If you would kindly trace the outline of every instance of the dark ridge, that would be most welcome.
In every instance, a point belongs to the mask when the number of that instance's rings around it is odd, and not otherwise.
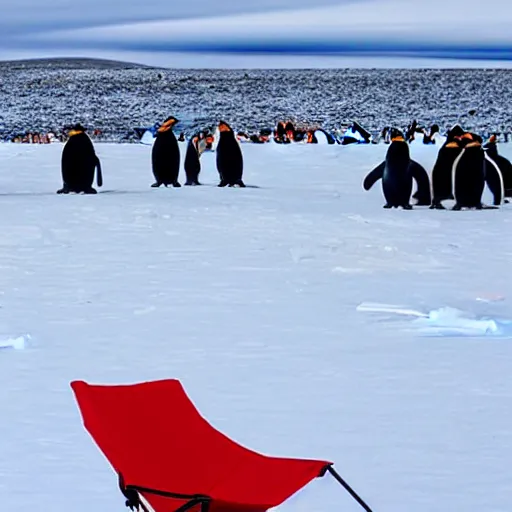
[[[92,69],[151,69],[151,66],[135,63],[103,59],[87,58],[61,57],[63,58],[40,58],[16,60],[10,60],[0,61],[0,69],[9,69],[13,70],[28,69],[39,69],[44,68],[56,70],[61,69],[75,70]]]

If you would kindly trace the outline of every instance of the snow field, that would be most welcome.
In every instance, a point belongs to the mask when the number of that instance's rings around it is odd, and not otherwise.
[[[387,146],[243,145],[246,189],[218,189],[214,153],[203,154],[202,187],[151,190],[150,148],[142,145],[97,144],[106,183],[97,196],[56,196],[60,183],[60,145],[39,146],[0,144],[0,341],[30,334],[25,350],[0,350],[0,495],[7,510],[70,512],[125,510],[115,475],[82,426],[69,384],[75,378],[97,383],[132,382],[172,377],[181,379],[198,409],[212,424],[246,446],[267,454],[328,459],[376,512],[392,512],[450,510],[508,512],[510,504],[508,463],[512,455],[510,364],[512,344],[507,337],[422,337],[412,316],[356,311],[361,302],[396,304],[426,313],[447,306],[475,315],[512,318],[508,297],[512,217],[510,204],[494,211],[469,212],[384,210],[380,185],[365,193],[362,188],[363,176],[383,159]],[[360,507],[329,476],[314,482],[279,508],[285,512],[360,511]],[[438,149],[414,145],[410,155],[431,170]],[[505,300],[481,302],[478,297],[502,295]],[[500,144],[500,153],[512,158],[512,148]],[[144,421],[130,410],[126,421]]]

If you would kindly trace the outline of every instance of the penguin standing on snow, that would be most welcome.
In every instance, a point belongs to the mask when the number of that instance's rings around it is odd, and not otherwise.
[[[63,183],[63,187],[56,192],[59,194],[78,193],[95,194],[98,192],[92,187],[96,170],[97,184],[100,188],[103,183],[100,159],[96,155],[92,141],[86,133],[86,129],[80,124],[75,124],[68,133],[68,140],[64,146],[61,159],[61,172]]]
[[[446,140],[439,150],[437,158],[431,173],[432,187],[432,202],[431,209],[445,209],[441,201],[453,199],[452,169],[455,161],[462,151],[465,144],[479,139],[478,137],[465,132],[459,124],[453,126],[451,130],[448,131]]]
[[[243,158],[240,146],[231,127],[225,121],[220,121],[218,126],[219,134],[219,138],[216,150],[216,164],[220,179],[219,187],[232,186],[245,187],[242,177],[243,173]]]
[[[455,200],[455,204],[452,210],[460,210],[463,208],[468,208],[483,209],[482,196],[485,185],[485,155],[480,141],[471,141],[464,145],[460,153],[453,163],[452,174],[453,193]]]
[[[416,195],[417,199],[417,205],[431,205],[430,181],[427,172],[421,165],[410,158],[409,145],[400,131],[392,129],[391,143],[387,151],[385,160],[367,175],[363,183],[364,190],[369,190],[378,180],[382,178],[382,187],[386,202],[384,208],[401,207],[408,210],[412,209],[410,202],[414,179],[417,184],[418,190]]]
[[[194,135],[190,140],[188,144],[185,159],[184,165],[186,176],[186,181],[185,186],[191,186],[200,185],[198,178],[201,168],[200,160],[199,141],[200,140],[198,135]]]
[[[489,158],[482,146],[482,139],[474,134],[466,134],[458,140],[463,148],[453,165],[452,172],[452,179],[455,202],[453,210],[460,210],[464,208],[487,209],[496,209],[503,201],[505,191],[501,171],[495,162]],[[482,201],[482,196],[486,183],[493,195],[493,206],[483,206]]]
[[[434,144],[439,143],[438,141],[442,140],[440,133],[439,125],[438,124],[434,124],[430,127],[430,131],[428,133],[425,129],[423,137],[423,144]]]
[[[486,174],[488,181],[488,185],[492,192],[494,187],[500,186],[503,187],[503,197],[508,198],[512,197],[512,163],[504,157],[498,154],[496,135],[492,135],[487,143],[483,145],[486,159],[485,163],[486,167]]]
[[[170,115],[158,129],[152,149],[152,169],[156,182],[150,186],[156,188],[160,187],[162,184],[166,187],[170,185],[174,187],[181,187],[178,180],[180,165],[180,151],[178,143],[172,128],[179,121],[174,117]]]

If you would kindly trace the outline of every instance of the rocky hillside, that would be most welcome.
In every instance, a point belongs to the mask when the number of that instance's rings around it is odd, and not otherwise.
[[[278,120],[290,118],[307,124],[318,124],[330,130],[356,120],[372,132],[378,132],[386,125],[406,126],[414,117],[424,124],[436,122],[444,128],[458,121],[477,131],[512,131],[512,70],[483,69],[425,70],[400,69],[396,70],[331,69],[319,70],[184,70],[158,69],[134,64],[88,59],[43,60],[0,62],[0,137],[4,139],[29,131],[58,131],[70,123],[81,122],[91,130],[100,129],[105,140],[135,140],[133,128],[151,125],[172,114],[182,120],[177,129],[187,133],[196,128],[209,126],[222,118],[238,129],[251,131],[274,126]],[[473,116],[467,113],[476,110]]]

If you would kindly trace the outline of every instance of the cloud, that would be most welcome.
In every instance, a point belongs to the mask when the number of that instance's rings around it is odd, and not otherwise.
[[[180,0],[173,1],[165,0],[121,0],[112,2],[101,0],[89,0],[77,3],[71,0],[52,0],[49,5],[37,0],[17,0],[12,2],[3,2],[0,20],[0,42],[6,45],[12,35],[27,36],[40,32],[129,23],[167,19],[171,20],[190,19],[217,16],[228,16],[234,14],[259,12],[270,13],[275,10],[289,8],[289,3],[284,0],[258,0],[258,2],[242,2],[238,0],[196,0],[192,2]],[[315,0],[315,4],[319,6],[330,5],[359,0]],[[292,8],[300,8],[311,5],[311,0],[294,0]]]
[[[494,0],[491,10],[482,8],[480,0],[435,0],[411,4],[410,0],[357,0],[329,5],[321,4],[309,9],[299,8],[308,2],[294,2],[294,10],[225,13],[228,3],[217,2],[215,16],[206,16],[206,0],[195,2],[195,16],[176,19],[177,14],[191,13],[190,7],[174,12],[175,16],[155,21],[117,22],[84,27],[41,31],[30,34],[25,33],[10,38],[12,47],[20,50],[38,47],[42,51],[90,52],[111,52],[115,54],[177,54],[258,55],[363,56],[408,58],[412,57],[477,60],[512,60],[512,11],[509,7],[510,0]],[[278,2],[264,2],[259,6],[284,5]]]

